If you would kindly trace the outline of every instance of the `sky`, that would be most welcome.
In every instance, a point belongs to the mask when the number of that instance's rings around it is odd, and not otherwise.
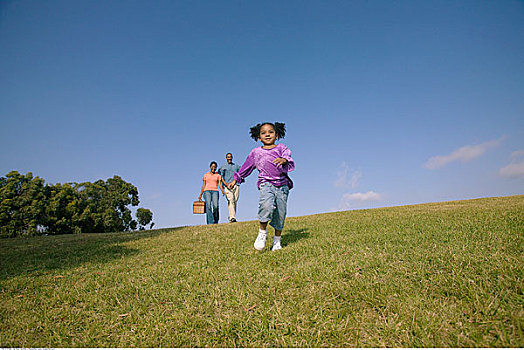
[[[241,165],[252,148],[261,146],[249,137],[249,128],[264,121],[286,123],[287,133],[282,142],[291,149],[296,168],[290,175],[295,184],[288,199],[288,218],[336,211],[524,194],[524,1],[373,0],[369,1],[253,1],[19,0],[0,0],[0,177],[13,170],[43,178],[48,184],[105,180],[117,175],[139,188],[140,206],[151,209],[156,228],[205,224],[205,215],[192,215],[192,202],[197,199],[211,160],[224,165],[226,152],[233,152],[234,162]],[[256,170],[241,186],[237,217],[238,221],[256,220],[258,197]],[[220,196],[220,222],[227,222],[227,202]]]

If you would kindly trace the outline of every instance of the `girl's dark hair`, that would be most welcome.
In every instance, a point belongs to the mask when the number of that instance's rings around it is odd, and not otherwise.
[[[218,166],[217,162],[213,161],[212,161],[209,166],[210,168],[214,163],[218,168]]]
[[[260,130],[263,125],[271,125],[274,129],[277,135],[277,139],[283,139],[285,136],[286,131],[285,124],[286,123],[281,123],[277,122],[273,123],[268,122],[264,122],[250,128],[250,135],[253,140],[258,141],[260,134]]]

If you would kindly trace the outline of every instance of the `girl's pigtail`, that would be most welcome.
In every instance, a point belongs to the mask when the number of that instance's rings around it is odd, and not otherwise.
[[[279,139],[283,139],[285,136],[286,131],[285,124],[286,123],[282,123],[276,122],[274,124],[275,131],[277,134]]]
[[[250,128],[250,135],[253,140],[258,141],[260,134],[260,129],[262,125],[263,124],[257,124],[257,125]]]

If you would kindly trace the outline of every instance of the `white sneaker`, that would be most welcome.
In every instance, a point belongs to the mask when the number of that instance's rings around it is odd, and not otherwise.
[[[274,251],[282,249],[280,241],[276,242],[274,242],[273,245],[272,249],[270,250]]]
[[[254,248],[260,251],[262,251],[265,247],[266,240],[267,236],[267,232],[265,233],[259,231],[258,235],[254,243]]]

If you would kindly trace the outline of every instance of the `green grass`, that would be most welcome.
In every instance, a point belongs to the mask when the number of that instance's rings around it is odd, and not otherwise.
[[[287,219],[282,239],[283,250],[256,252],[252,246],[257,230],[257,221],[129,233],[69,235],[0,240],[0,345],[6,347],[524,347],[524,307],[523,283],[524,251],[524,196],[516,196],[333,213]]]

